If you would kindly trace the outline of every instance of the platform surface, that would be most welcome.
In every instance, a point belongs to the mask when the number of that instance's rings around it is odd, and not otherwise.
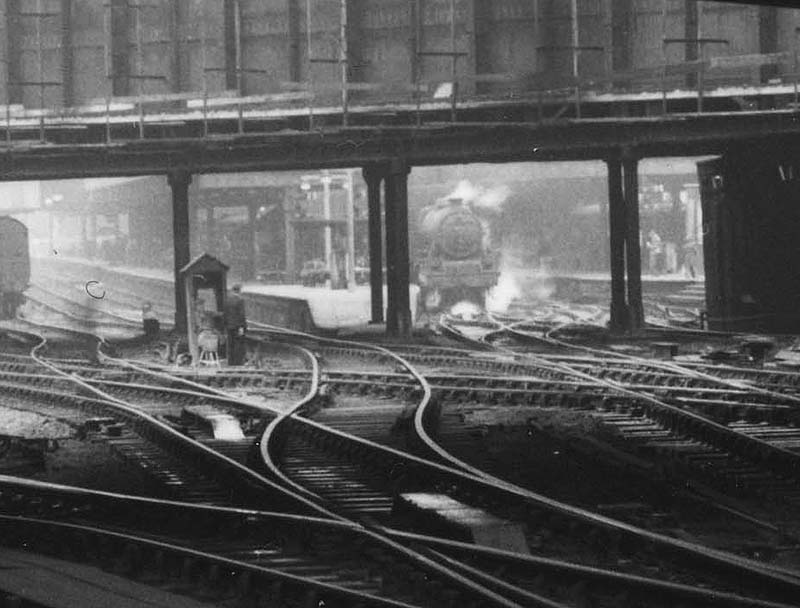
[[[306,301],[313,320],[316,326],[325,329],[333,329],[345,327],[365,326],[371,318],[371,294],[369,285],[359,285],[351,289],[340,289],[334,290],[323,287],[313,287],[291,284],[268,284],[256,282],[250,282],[242,284],[242,294],[264,296],[284,300]],[[409,287],[409,302],[412,319],[416,319],[417,299],[419,288],[416,284]],[[385,304],[388,300],[386,285],[383,286],[385,314]]]
[[[72,563],[34,554],[0,548],[0,592],[15,595],[23,599],[54,608],[142,608],[200,608],[210,605],[186,597],[166,592],[154,587],[134,582],[105,572],[95,567]]]
[[[335,290],[325,287],[314,287],[297,284],[270,284],[252,281],[242,283],[242,294],[264,296],[284,301],[304,301],[308,303],[309,311],[315,325],[323,329],[335,329],[366,326],[371,318],[371,294],[369,285],[358,285],[351,289],[339,289]],[[120,265],[110,265],[78,257],[59,256],[57,261],[83,265],[88,267],[101,266],[107,271],[166,283],[171,290],[174,279],[172,272],[158,269],[143,268]],[[409,290],[409,302],[412,320],[417,318],[417,302],[419,287],[412,283]],[[383,285],[384,316],[388,300],[387,287]],[[46,264],[50,258],[36,258],[37,263]],[[234,283],[229,276],[228,285]]]
[[[694,277],[681,273],[674,273],[652,274],[643,273],[641,277],[642,283],[663,283],[694,284],[703,285],[705,280],[704,275],[699,275]],[[550,278],[555,280],[562,279],[566,279],[580,281],[601,281],[610,282],[611,279],[610,272],[586,272],[550,271]]]

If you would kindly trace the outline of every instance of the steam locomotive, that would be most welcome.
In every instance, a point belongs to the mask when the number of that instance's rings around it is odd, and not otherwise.
[[[28,286],[30,278],[30,267],[28,233],[27,227],[21,222],[8,216],[1,216],[0,221],[0,319],[13,319],[16,315],[17,308],[24,302],[23,292]]]
[[[458,198],[445,198],[422,210],[419,233],[428,241],[426,255],[419,263],[417,279],[421,289],[420,295],[425,310],[429,312],[447,310],[459,302],[468,301],[484,307],[487,291],[496,284],[499,276],[499,254],[491,248],[488,222],[481,218],[473,206]]]

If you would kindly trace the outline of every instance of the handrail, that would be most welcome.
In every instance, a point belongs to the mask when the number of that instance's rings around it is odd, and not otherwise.
[[[544,104],[566,104],[574,109],[574,118],[583,117],[582,106],[595,102],[598,95],[659,94],[663,100],[662,112],[669,112],[668,102],[680,90],[680,97],[710,98],[712,90],[728,87],[748,88],[752,90],[728,91],[728,95],[754,95],[763,87],[783,87],[787,97],[792,97],[800,79],[789,52],[776,52],[717,56],[680,62],[655,64],[618,72],[599,72],[593,75],[554,74],[550,72],[509,72],[450,75],[417,82],[346,82],[330,81],[280,82],[277,91],[242,96],[232,90],[200,91],[97,98],[68,108],[27,108],[19,104],[0,106],[0,113],[5,115],[5,144],[11,148],[18,142],[12,132],[31,130],[40,123],[49,128],[85,127],[84,123],[71,124],[69,120],[105,119],[107,143],[111,143],[113,127],[122,118],[127,126],[131,119],[138,125],[138,137],[148,138],[143,124],[188,119],[199,109],[203,115],[203,137],[208,135],[208,123],[214,119],[227,120],[226,107],[236,112],[241,134],[247,121],[264,119],[263,112],[269,112],[271,118],[280,118],[279,112],[300,106],[313,114],[323,111],[329,114],[343,111],[333,98],[335,93],[354,92],[364,94],[354,99],[361,105],[349,105],[348,114],[370,113],[374,106],[406,104],[412,112],[416,106],[418,126],[422,124],[421,113],[428,111],[438,112],[442,103],[457,109],[476,101],[512,101],[538,104],[542,118]],[[755,73],[760,66],[785,64],[769,83],[764,83]],[[695,87],[677,86],[676,77],[698,75]],[[178,105],[162,112],[146,111],[146,107],[161,104]],[[700,113],[713,113],[713,108],[698,102]],[[31,140],[18,141],[29,146]],[[439,89],[444,84],[450,88]]]

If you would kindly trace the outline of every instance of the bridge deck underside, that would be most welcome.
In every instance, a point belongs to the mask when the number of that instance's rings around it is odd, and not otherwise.
[[[334,107],[268,109],[263,105],[242,104],[234,109],[199,108],[188,99],[151,101],[116,112],[112,103],[106,108],[58,113],[15,110],[0,116],[0,177],[4,180],[152,174],[182,167],[193,172],[219,172],[353,166],[400,157],[412,165],[605,158],[625,148],[640,157],[714,154],[736,141],[790,138],[800,130],[793,89],[786,85],[711,92],[704,99],[703,113],[692,111],[696,98],[691,91],[674,91],[665,97],[659,93],[586,95],[580,97],[580,110],[571,97],[541,99],[481,100],[460,103],[454,120],[449,103],[374,105],[351,106],[344,126],[341,108]]]

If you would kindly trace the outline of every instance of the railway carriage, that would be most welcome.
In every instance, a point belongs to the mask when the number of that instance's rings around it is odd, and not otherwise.
[[[23,291],[28,287],[30,278],[30,265],[28,231],[27,227],[20,221],[8,216],[1,216],[0,221],[0,319],[11,319],[15,317],[17,309],[24,301]]]

